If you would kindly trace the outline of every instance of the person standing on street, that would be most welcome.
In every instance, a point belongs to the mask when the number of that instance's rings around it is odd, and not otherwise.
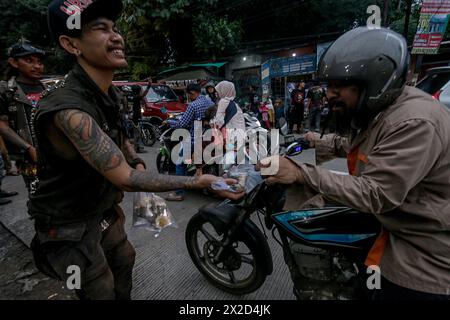
[[[44,71],[43,60],[45,56],[45,52],[35,47],[28,41],[22,39],[12,46],[8,51],[9,55],[8,62],[10,70],[10,76],[8,80],[0,82],[0,134],[4,140],[11,159],[15,161],[19,172],[22,176],[28,191],[35,187],[36,179],[36,167],[37,155],[33,140],[31,123],[36,110],[36,106],[45,87],[40,80]],[[4,192],[0,192],[0,195],[9,196]],[[18,193],[14,192],[10,195],[15,195]]]
[[[307,108],[309,111],[309,115],[310,119],[309,123],[310,127],[310,131],[320,132],[321,114],[322,108],[325,102],[326,95],[325,95],[324,91],[320,85],[319,81],[314,81],[313,86],[309,89],[307,97],[308,99],[308,104]]]
[[[76,64],[63,82],[45,94],[40,102],[34,123],[36,137],[39,148],[38,178],[38,189],[30,194],[29,213],[34,220],[36,233],[31,245],[36,265],[40,271],[52,278],[64,281],[70,276],[69,267],[76,266],[81,273],[81,286],[76,291],[80,299],[130,299],[135,252],[124,230],[125,215],[119,205],[123,197],[123,191],[134,192],[161,192],[180,188],[193,189],[207,188],[220,178],[209,175],[198,177],[165,176],[146,171],[144,161],[137,156],[123,130],[120,113],[122,100],[118,91],[112,84],[115,71],[127,66],[124,40],[116,28],[115,22],[123,8],[122,0],[95,0],[83,3],[81,10],[81,29],[69,29],[67,21],[73,18],[65,0],[53,0],[48,7],[48,19],[50,31],[57,44],[76,59]],[[239,197],[243,196],[223,192],[222,196]],[[226,181],[230,184],[238,183],[234,180]]]
[[[302,79],[298,84],[296,88],[291,92],[291,106],[289,114],[290,116],[289,127],[290,125],[290,132],[293,132],[294,126],[295,124],[297,133],[303,133],[304,110],[305,88],[305,83]]]

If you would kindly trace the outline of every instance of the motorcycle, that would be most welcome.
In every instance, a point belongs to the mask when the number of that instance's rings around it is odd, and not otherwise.
[[[163,125],[158,128],[162,131],[162,133],[159,138],[161,146],[156,159],[156,163],[157,169],[159,173],[163,174],[176,175],[176,166],[171,157],[172,151],[180,142],[171,140],[171,136],[174,130],[173,128],[169,128],[165,125]],[[216,163],[215,159],[212,159],[210,163],[202,166],[202,174],[210,174],[218,176],[222,173],[219,164]],[[187,176],[192,176],[196,173],[197,167],[195,164],[191,163],[187,165],[186,172]]]
[[[294,295],[299,299],[355,299],[354,288],[359,280],[358,276],[362,273],[364,260],[381,229],[380,225],[374,217],[346,207],[332,206],[319,209],[308,209],[291,212],[282,211],[286,198],[286,187],[278,185],[267,186],[259,173],[255,171],[247,180],[246,188],[247,194],[244,200],[238,203],[227,200],[218,204],[211,204],[202,208],[189,221],[185,235],[186,246],[193,263],[211,284],[222,290],[235,295],[247,294],[256,291],[273,271],[273,264],[271,252],[267,242],[267,236],[260,216],[263,216],[265,227],[272,232],[274,239],[282,246],[285,260],[289,268],[294,285]],[[286,150],[286,155],[291,156],[301,153],[303,149],[302,141],[290,145]],[[258,214],[261,229],[250,219],[254,212]]]
[[[157,139],[158,134],[157,130],[154,125],[144,119],[140,119],[137,124],[134,123],[130,114],[131,113],[124,113],[123,118],[123,122],[126,130],[129,137],[133,137],[134,140],[140,140],[144,145],[149,147],[153,146]]]

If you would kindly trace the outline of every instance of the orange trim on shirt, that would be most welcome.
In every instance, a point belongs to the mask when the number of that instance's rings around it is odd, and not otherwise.
[[[367,256],[365,263],[366,266],[376,265],[379,266],[387,244],[389,237],[389,232],[383,228],[380,234],[379,234]],[[367,156],[359,152],[359,145],[351,150],[347,157],[348,168],[350,175],[355,175],[358,161],[360,161],[365,164],[369,163]]]
[[[365,261],[365,265],[368,267],[372,265],[376,265],[379,266],[386,247],[387,243],[389,239],[389,232],[384,229],[382,229],[381,233],[380,233],[372,247]]]

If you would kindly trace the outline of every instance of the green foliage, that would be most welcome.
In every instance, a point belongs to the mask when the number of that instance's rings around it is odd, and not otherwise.
[[[358,25],[365,25],[369,15],[366,11],[368,6],[375,4],[383,10],[384,0],[276,0],[123,0],[125,8],[118,25],[126,40],[129,68],[122,71],[137,79],[157,74],[161,69],[190,62],[220,59],[234,55],[237,51],[270,50],[304,43],[307,35],[318,35],[325,41]],[[60,49],[56,49],[47,31],[46,14],[47,6],[50,0],[0,0],[0,71],[4,71],[6,64],[6,49],[19,39],[23,37],[44,48],[51,54],[46,64],[48,73],[56,73],[61,74],[67,71],[71,63]],[[403,34],[406,0],[390,0],[388,26]],[[408,39],[411,44],[416,30],[422,0],[413,0]]]
[[[202,13],[197,16],[199,22],[193,26],[194,43],[199,52],[208,55],[212,55],[214,60],[215,56],[227,50],[235,50],[239,47],[242,31],[240,22],[236,21],[229,21],[228,17],[224,17],[216,18],[203,13]]]

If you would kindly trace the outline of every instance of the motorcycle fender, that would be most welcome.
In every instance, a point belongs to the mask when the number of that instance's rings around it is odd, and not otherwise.
[[[271,275],[273,271],[273,263],[271,251],[266,239],[264,235],[260,230],[251,220],[247,219],[244,223],[243,230],[247,235],[251,237],[252,241],[255,245],[256,250],[259,251],[256,253],[265,257],[264,269],[267,275]]]
[[[220,206],[214,205],[208,205],[200,209],[199,213],[208,221],[209,221],[219,235],[223,235],[232,223],[236,218],[240,211],[240,209],[230,205],[221,205]]]

